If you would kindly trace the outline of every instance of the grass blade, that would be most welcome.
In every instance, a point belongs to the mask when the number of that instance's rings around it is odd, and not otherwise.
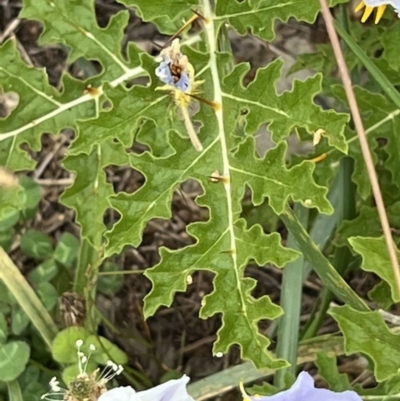
[[[362,311],[368,311],[369,309],[362,299],[353,291],[332,265],[326,258],[311,239],[307,232],[288,206],[285,211],[280,217],[288,229],[296,239],[297,243],[305,258],[311,262],[314,270],[318,275],[326,287],[328,287],[339,299],[356,309]]]
[[[398,108],[400,108],[400,97],[399,93],[389,80],[375,64],[366,54],[362,49],[352,38],[341,25],[336,20],[334,25],[337,32],[343,40],[347,45],[361,61],[365,67],[374,78],[391,100],[395,103]]]
[[[296,363],[297,359],[299,330],[304,268],[304,257],[302,256],[285,266],[283,272],[281,296],[281,300],[280,304],[284,311],[284,315],[279,320],[277,347],[276,353],[278,358],[286,359],[291,365],[287,368],[278,370],[274,377],[274,385],[279,388],[285,387],[285,376],[289,373],[295,376],[296,372]],[[308,226],[309,210],[300,204],[296,204],[294,208],[294,212],[304,226]],[[291,232],[288,236],[287,246],[292,249],[299,250],[296,240]]]
[[[4,250],[0,246],[0,278],[5,284],[16,300],[40,334],[44,341],[50,348],[53,340],[58,331],[56,326],[51,317],[29,284]]]

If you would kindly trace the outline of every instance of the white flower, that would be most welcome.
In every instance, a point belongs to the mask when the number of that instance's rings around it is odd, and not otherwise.
[[[394,8],[395,11],[398,15],[400,18],[400,0],[364,0],[365,5],[371,7],[376,7],[390,5]]]
[[[100,396],[99,401],[194,401],[192,397],[187,393],[186,386],[190,379],[185,375],[176,380],[171,380],[148,390],[137,392],[130,387],[119,387],[108,391]]]
[[[271,396],[249,396],[242,391],[244,401],[297,401],[301,400],[314,401],[362,401],[361,397],[356,392],[347,390],[342,392],[336,392],[325,389],[314,387],[314,378],[306,372],[302,372],[298,375],[297,379],[290,389],[283,391]]]

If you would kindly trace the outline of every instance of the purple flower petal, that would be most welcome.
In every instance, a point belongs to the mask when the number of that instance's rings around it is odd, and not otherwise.
[[[110,390],[100,396],[99,401],[194,401],[192,397],[187,392],[186,385],[190,379],[185,375],[177,380],[171,380],[146,391],[136,392],[130,387],[121,387]]]
[[[306,372],[301,372],[297,378],[297,379],[290,389],[271,396],[252,396],[249,398],[253,401],[362,401],[361,397],[354,391],[346,391],[337,393],[326,389],[315,388],[313,378]]]

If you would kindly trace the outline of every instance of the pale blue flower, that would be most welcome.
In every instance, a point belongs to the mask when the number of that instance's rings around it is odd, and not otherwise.
[[[169,60],[165,61],[161,61],[160,65],[156,68],[155,73],[158,78],[163,82],[169,85],[173,85],[174,81],[173,77],[171,73],[170,66],[171,61]]]
[[[171,85],[175,87],[175,88],[184,92],[189,92],[191,88],[190,84],[190,80],[187,73],[183,71],[181,71],[179,80],[176,83],[170,69],[171,64],[171,60],[161,61],[160,65],[156,68],[155,73],[158,78],[167,85]]]
[[[168,85],[172,86],[182,92],[190,92],[191,88],[191,82],[190,78],[193,74],[193,68],[188,60],[187,56],[183,55],[180,50],[180,40],[177,38],[172,41],[171,45],[163,49],[160,54],[162,60],[155,71],[156,76],[160,78],[161,81]]]
[[[137,392],[130,387],[120,387],[112,389],[101,395],[98,401],[194,401],[192,397],[187,393],[186,386],[190,379],[185,375],[176,380],[171,380],[148,390]]]
[[[297,379],[290,389],[271,396],[249,396],[251,401],[362,401],[361,397],[354,391],[335,392],[325,389],[315,388],[313,378],[306,372],[301,372],[297,378]]]

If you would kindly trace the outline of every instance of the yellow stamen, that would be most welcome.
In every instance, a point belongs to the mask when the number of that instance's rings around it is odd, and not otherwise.
[[[360,1],[360,2],[356,8],[355,7],[355,12],[358,12],[362,10],[365,6],[365,5],[364,1]]]
[[[364,13],[362,17],[361,22],[363,23],[369,18],[373,11],[374,7],[370,6],[366,6]]]
[[[375,18],[375,24],[378,24],[382,17],[384,13],[387,6],[385,5],[380,5],[382,6],[378,6],[378,7]]]

